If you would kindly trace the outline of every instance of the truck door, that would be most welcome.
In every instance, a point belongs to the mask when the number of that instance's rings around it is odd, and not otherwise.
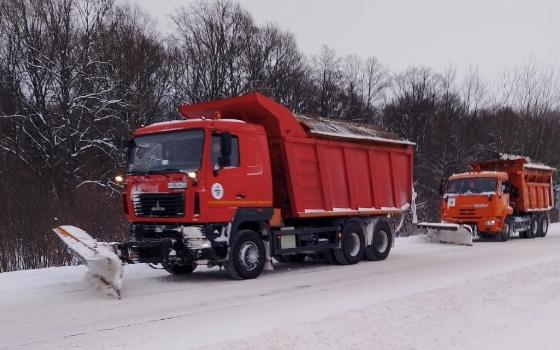
[[[514,200],[511,193],[512,192],[512,188],[511,184],[509,180],[502,180],[500,181],[498,197],[500,202],[500,206],[504,209],[505,215],[509,215],[513,213],[512,205]]]
[[[246,183],[243,179],[243,170],[241,166],[240,151],[239,149],[240,139],[239,135],[231,133],[231,151],[229,157],[226,158],[222,157],[222,138],[221,133],[213,133],[211,138],[210,157],[210,164],[213,175],[212,174],[208,185],[210,193],[208,204],[209,213],[209,218],[211,222],[224,221],[230,221],[238,207],[246,197]]]
[[[270,173],[270,167],[268,159],[268,147],[265,135],[247,134],[242,139],[240,147],[242,155],[242,166],[244,170],[244,180],[246,183],[246,205],[252,207],[260,208],[272,206],[272,183]]]

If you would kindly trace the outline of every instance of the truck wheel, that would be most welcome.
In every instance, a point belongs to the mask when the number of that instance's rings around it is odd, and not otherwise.
[[[189,274],[193,272],[196,269],[197,265],[196,263],[187,263],[183,264],[179,263],[171,264],[164,264],[166,263],[162,264],[163,268],[168,272],[175,275],[180,275]]]
[[[374,261],[383,260],[387,258],[391,249],[392,243],[392,237],[391,230],[388,223],[384,221],[381,221],[376,224],[373,235],[372,244],[365,248],[365,256],[367,260]]]
[[[548,231],[549,223],[548,215],[544,214],[541,217],[539,225],[539,237],[544,237],[546,236]]]
[[[502,241],[506,241],[510,238],[512,231],[513,227],[512,223],[510,219],[505,219],[504,222],[503,226],[502,231],[499,236],[500,240]]]
[[[335,260],[334,255],[334,249],[330,249],[322,254],[322,257],[326,260],[327,264],[332,265],[338,265],[338,262]]]
[[[539,225],[537,216],[533,216],[531,219],[529,230],[526,233],[526,237],[529,238],[535,238],[538,234],[538,229]]]
[[[350,220],[343,227],[341,239],[341,248],[333,250],[333,255],[336,262],[341,265],[354,264],[358,263],[362,259],[364,252],[365,239],[363,226],[358,220]]]
[[[253,279],[259,276],[265,266],[266,252],[265,247],[262,239],[258,233],[250,230],[243,230],[238,232],[237,238],[234,244],[230,249],[227,262],[225,265],[226,270],[232,279]]]

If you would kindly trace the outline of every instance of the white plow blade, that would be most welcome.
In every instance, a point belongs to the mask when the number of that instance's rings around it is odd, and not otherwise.
[[[428,229],[428,236],[432,242],[441,242],[455,244],[472,246],[473,242],[473,232],[471,226],[464,225],[445,223],[427,223],[423,222],[418,224],[419,227]]]
[[[121,295],[122,277],[122,262],[116,253],[113,245],[108,243],[98,242],[87,233],[79,228],[72,226],[60,226],[53,230],[57,235],[67,246],[70,252],[88,267],[91,275],[102,283],[102,285],[110,293],[120,299]]]

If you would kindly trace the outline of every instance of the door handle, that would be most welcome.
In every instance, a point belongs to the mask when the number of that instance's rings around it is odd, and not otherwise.
[[[236,196],[236,198],[241,199],[247,198],[245,197],[247,196],[243,193],[237,193]]]

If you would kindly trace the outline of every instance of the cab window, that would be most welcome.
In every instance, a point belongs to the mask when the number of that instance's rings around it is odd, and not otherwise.
[[[221,140],[220,135],[212,135],[211,156],[211,164],[213,169],[225,168],[234,167],[239,167],[240,164],[239,159],[239,144],[238,137],[232,135],[231,140],[231,154],[228,162],[228,159],[222,159],[221,154]]]

